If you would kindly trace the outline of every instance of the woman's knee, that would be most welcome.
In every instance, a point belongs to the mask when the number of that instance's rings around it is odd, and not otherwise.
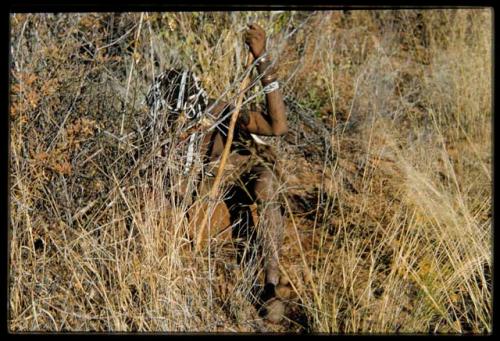
[[[271,171],[263,171],[258,174],[257,180],[256,178],[254,190],[257,201],[264,202],[274,200],[277,195],[278,185],[274,175]]]

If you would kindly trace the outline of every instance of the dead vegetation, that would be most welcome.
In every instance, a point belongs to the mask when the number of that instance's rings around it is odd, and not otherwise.
[[[9,295],[9,327],[10,331],[171,331],[236,332],[281,331],[341,333],[486,333],[492,332],[491,149],[491,71],[492,11],[488,9],[414,10],[296,12],[17,14],[11,16],[10,153]],[[243,72],[245,49],[241,36],[246,22],[255,19],[267,30],[272,54],[280,60],[280,73],[289,110],[290,134],[274,141],[286,177],[281,187],[287,221],[282,268],[288,300],[285,323],[274,325],[261,321],[249,299],[253,281],[249,269],[237,267],[224,206],[219,202],[203,254],[193,254],[190,239],[193,227],[186,218],[187,210],[208,209],[201,195],[193,205],[170,190],[183,179],[176,167],[174,151],[159,156],[157,148],[164,137],[161,118],[152,124],[142,101],[154,76],[169,66],[188,65],[198,72],[210,96],[227,100],[234,98]],[[256,87],[253,93],[257,102],[264,100]]]

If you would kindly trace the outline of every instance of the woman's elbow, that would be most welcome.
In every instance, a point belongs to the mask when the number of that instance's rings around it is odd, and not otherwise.
[[[283,108],[279,108],[282,110],[277,110],[276,116],[275,114],[274,117],[274,121],[272,125],[274,135],[279,136],[280,136],[284,135],[288,133],[288,125],[286,115],[286,109],[283,103]]]
[[[288,126],[286,125],[279,125],[281,126],[273,127],[273,135],[278,136],[282,136],[288,133]]]

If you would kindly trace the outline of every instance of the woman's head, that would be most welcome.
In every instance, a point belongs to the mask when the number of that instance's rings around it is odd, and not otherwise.
[[[159,113],[165,113],[170,121],[177,119],[181,114],[185,115],[187,119],[195,119],[199,118],[208,105],[208,98],[204,89],[202,88],[199,80],[193,72],[187,70],[169,69],[158,76],[150,89],[146,98],[146,102],[155,116]]]

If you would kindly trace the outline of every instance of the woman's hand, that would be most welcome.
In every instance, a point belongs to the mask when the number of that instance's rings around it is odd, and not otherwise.
[[[259,58],[266,49],[266,36],[265,32],[259,25],[255,24],[248,24],[248,28],[245,34],[245,41],[248,45],[254,57],[255,58]]]

